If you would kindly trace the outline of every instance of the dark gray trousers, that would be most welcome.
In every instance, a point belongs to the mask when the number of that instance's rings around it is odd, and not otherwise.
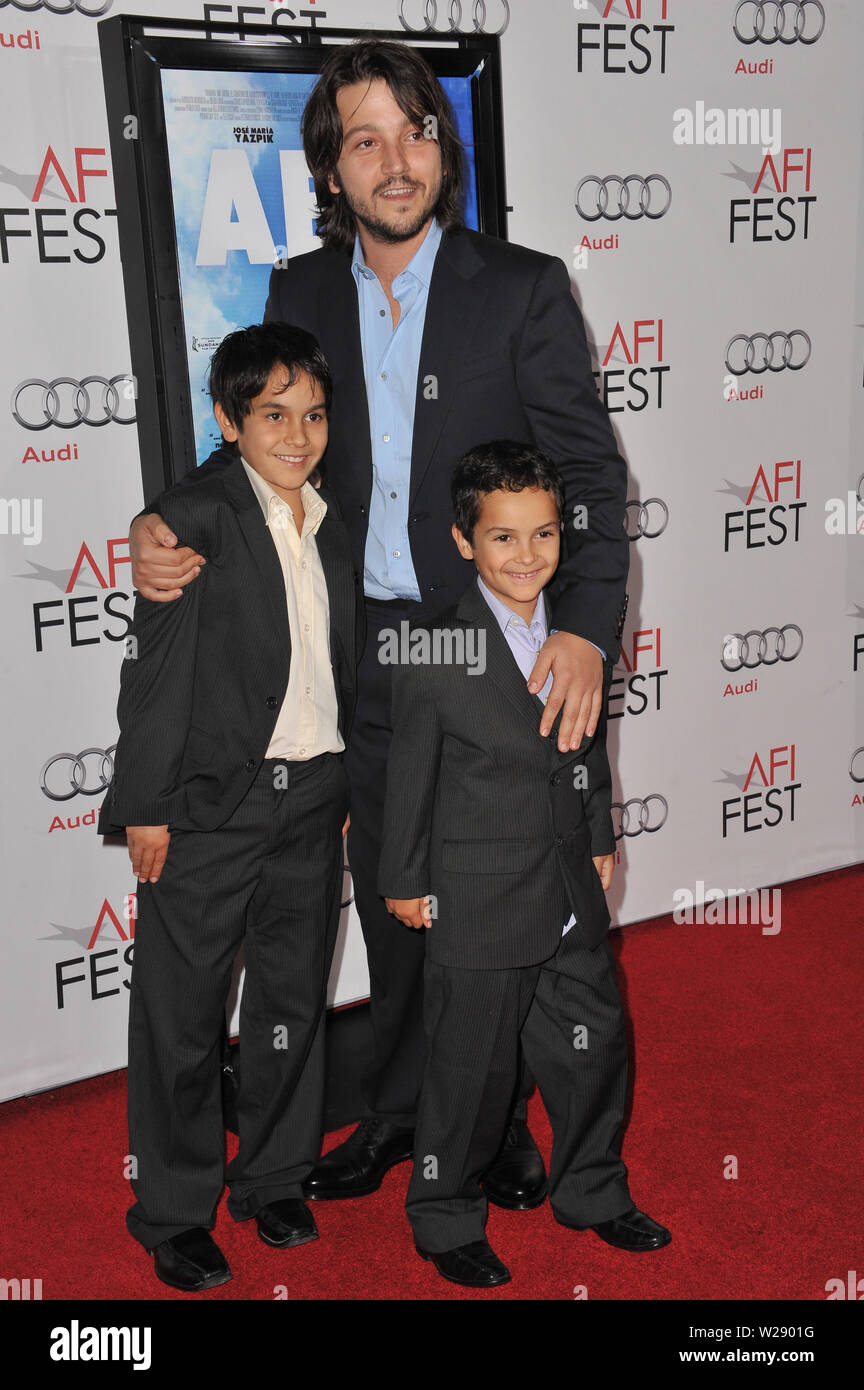
[[[132,1185],[137,1201],[127,1214],[128,1230],[149,1249],[191,1227],[213,1228],[218,1200],[226,1179],[230,1190],[228,1208],[235,1220],[249,1219],[265,1202],[297,1196],[319,1153],[322,1118],[325,991],[338,925],[342,877],[342,830],[347,810],[347,778],[339,755],[326,754],[302,764],[266,760],[246,797],[225,825],[212,832],[173,831],[164,872],[156,884],[140,884],[130,998],[128,1104]],[[246,969],[240,1016],[239,1152],[226,1170],[220,1082],[221,1036],[234,959],[242,943]],[[274,774],[285,768],[281,790]]]
[[[537,1083],[553,1129],[553,1146],[549,1177],[549,1198],[555,1217],[566,1224],[587,1227],[622,1214],[631,1204],[620,1146],[627,1086],[627,1039],[611,948],[606,940],[593,951],[583,946],[577,925],[564,937],[555,955],[541,965],[513,970],[466,970],[426,962],[424,993],[428,1054],[416,1134],[414,1166],[405,1207],[419,1248],[438,1253],[484,1238],[488,1202],[478,1182],[499,1147],[508,1120],[519,1064],[519,1044]]]

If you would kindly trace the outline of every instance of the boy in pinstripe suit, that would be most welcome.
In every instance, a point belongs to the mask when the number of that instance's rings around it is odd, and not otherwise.
[[[607,933],[610,919],[603,894],[611,882],[614,856],[605,708],[596,732],[574,751],[558,751],[555,725],[545,740],[537,732],[547,688],[532,694],[526,682],[549,629],[545,589],[554,576],[560,554],[562,493],[556,469],[531,446],[501,440],[469,451],[453,473],[454,541],[478,571],[475,585],[422,636],[414,630],[407,661],[394,669],[393,726],[379,887],[391,912],[407,927],[428,931],[424,985],[427,1056],[407,1208],[418,1252],[452,1283],[493,1288],[511,1277],[484,1237],[487,1203],[479,1182],[500,1147],[518,1077],[518,1043],[537,1082],[554,1131],[549,1197],[557,1221],[628,1250],[655,1250],[669,1242],[670,1233],[633,1205],[620,1152],[627,1077],[626,1033]],[[605,661],[605,693],[612,673]]]

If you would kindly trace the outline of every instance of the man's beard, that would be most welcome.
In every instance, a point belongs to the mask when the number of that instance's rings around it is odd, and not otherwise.
[[[440,181],[410,222],[396,228],[373,214],[368,204],[358,201],[352,201],[345,189],[341,190],[342,196],[355,219],[374,239],[391,244],[397,244],[411,239],[419,233],[433,215],[440,196],[441,186]],[[401,184],[415,188],[421,186],[402,179]],[[381,191],[388,185],[383,185]]]

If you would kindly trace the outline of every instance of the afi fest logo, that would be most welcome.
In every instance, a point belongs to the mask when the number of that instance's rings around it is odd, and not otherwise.
[[[128,587],[118,588],[118,571],[131,564],[127,537],[107,539],[102,550],[83,541],[77,551],[71,571],[51,569],[31,563],[33,573],[19,577],[49,582],[62,592],[63,598],[38,600],[32,604],[35,649],[37,653],[62,647],[75,648],[96,645],[104,641],[125,643],[132,621],[132,604],[134,593],[130,580]],[[98,591],[76,593],[77,589]]]
[[[640,715],[648,710],[657,711],[661,710],[663,680],[670,672],[661,665],[661,627],[632,631],[629,644],[622,641],[621,653],[617,669],[623,667],[624,674],[612,676],[606,710],[610,719],[631,715]],[[614,708],[613,703],[621,703],[622,708]]]
[[[765,154],[752,186],[752,197],[730,199],[729,240],[733,244],[738,238],[755,242],[789,241],[799,235],[804,239],[808,239],[811,207],[818,199],[811,193],[812,151],[810,147],[791,147],[781,150],[782,158],[769,151]],[[727,177],[739,178],[749,189],[752,175],[733,165],[735,172]]]
[[[803,784],[796,780],[796,744],[770,747],[765,753],[754,752],[746,773],[740,775],[724,771],[724,776],[718,781],[732,784],[739,789],[740,795],[722,801],[722,831],[724,840],[730,830],[740,829],[747,833],[775,827],[787,820],[794,824],[796,793]]]
[[[659,409],[663,407],[663,378],[671,369],[664,359],[664,326],[661,318],[628,323],[617,322],[608,346],[590,344],[601,367],[593,373],[604,404],[611,414],[628,410],[641,411],[649,407]],[[609,366],[615,361],[627,364],[620,367]]]
[[[577,29],[577,72],[596,71],[611,74],[643,75],[648,72],[666,74],[670,36],[675,32],[674,24],[668,22],[673,0],[573,0],[573,8],[577,13],[591,10],[599,14],[600,22],[578,20]],[[621,17],[622,22],[608,20],[611,13]]]
[[[775,462],[767,471],[760,465],[750,485],[739,486],[726,480],[726,487],[718,491],[734,496],[744,503],[744,508],[726,512],[724,518],[724,551],[761,548],[767,545],[776,547],[790,541],[794,544],[799,541],[801,514],[808,504],[801,499],[801,459]]]
[[[113,249],[116,244],[106,219],[116,219],[116,209],[90,206],[88,200],[98,190],[110,188],[98,182],[108,178],[107,152],[104,147],[63,147],[48,145],[34,182],[32,173],[5,168],[0,175],[0,188],[7,184],[25,195],[27,206],[0,206],[0,264],[96,264],[104,259],[109,235]]]
[[[71,942],[75,953],[55,962],[54,973],[56,1007],[59,1012],[67,1007],[70,999],[92,1003],[125,994],[128,989],[133,956],[137,900],[135,893],[124,896],[120,911],[116,910],[108,898],[104,899],[93,923],[82,927],[69,927],[64,924],[50,923],[55,935],[40,938],[45,941],[62,944],[68,951]]]

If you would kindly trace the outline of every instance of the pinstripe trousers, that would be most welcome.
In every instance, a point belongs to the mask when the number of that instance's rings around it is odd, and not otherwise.
[[[338,927],[342,877],[342,828],[347,810],[347,779],[340,756],[327,753],[303,763],[266,759],[246,796],[227,822],[214,832],[172,831],[165,868],[157,884],[140,884],[130,996],[128,1106],[132,1185],[137,1201],[127,1214],[127,1229],[148,1249],[190,1228],[214,1226],[216,1207],[226,1178],[230,1189],[228,1208],[235,1220],[247,1220],[265,1203],[284,1197],[302,1197],[301,1184],[318,1157],[322,1119],[325,990]],[[241,1069],[238,1103],[239,1151],[226,1170],[220,1079],[221,1034],[234,959],[242,943],[246,970],[240,1013]],[[285,768],[283,786],[274,773]]]
[[[543,964],[519,969],[481,971],[444,966],[425,960],[424,1009],[428,1053],[415,1138],[415,1161],[405,1207],[418,1247],[437,1254],[484,1238],[488,1204],[479,1182],[499,1148],[508,1120],[518,1073],[518,1043],[539,1087],[554,1132],[548,1196],[555,1216],[565,1224],[584,1227],[620,1216],[631,1204],[620,1148],[627,1086],[627,1040],[612,951],[607,939],[594,950],[586,948],[576,925],[563,938],[555,954]]]

